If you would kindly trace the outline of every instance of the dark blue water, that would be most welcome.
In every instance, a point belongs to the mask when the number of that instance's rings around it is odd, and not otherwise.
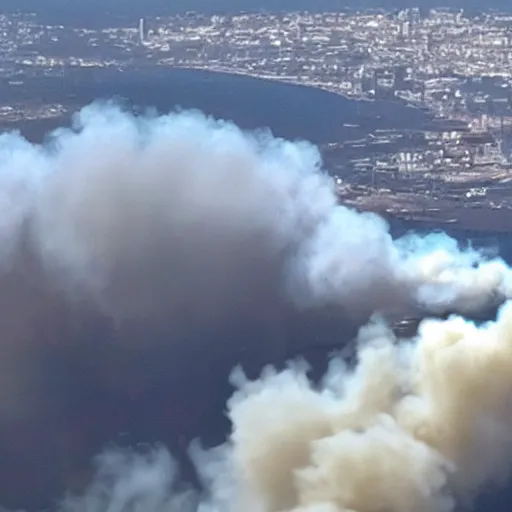
[[[23,101],[38,97],[49,103],[65,103],[75,109],[100,98],[107,99],[114,97],[126,98],[132,104],[149,107],[156,107],[163,113],[177,108],[198,109],[214,117],[232,120],[243,128],[250,129],[270,127],[275,135],[289,139],[306,139],[316,143],[322,143],[360,137],[369,131],[378,128],[417,128],[428,125],[430,121],[424,112],[406,106],[402,103],[356,101],[314,88],[285,84],[242,76],[194,70],[148,67],[135,71],[121,72],[104,69],[90,70],[84,69],[76,70],[67,78],[36,76],[23,87],[0,85],[0,91],[14,101]],[[344,124],[360,124],[360,129],[346,128]]]

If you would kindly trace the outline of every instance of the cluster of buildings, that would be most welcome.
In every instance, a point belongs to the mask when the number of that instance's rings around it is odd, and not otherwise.
[[[344,188],[354,186],[360,196],[366,190],[407,190],[425,194],[451,194],[456,188],[468,202],[481,200],[491,188],[507,182],[512,154],[512,14],[485,12],[470,15],[461,10],[409,8],[397,11],[372,10],[323,13],[294,12],[278,14],[264,13],[242,13],[235,15],[208,15],[197,13],[136,19],[121,23],[113,21],[109,27],[87,28],[43,25],[33,14],[0,15],[0,83],[22,84],[25,76],[64,75],[78,67],[107,67],[124,70],[153,66],[185,67],[242,74],[317,87],[356,99],[399,101],[424,110],[435,120],[432,129],[415,132],[372,133],[361,140],[329,145],[323,149],[332,166],[341,175]],[[9,114],[3,106],[0,117]]]
[[[198,68],[246,74],[314,86],[353,97],[373,99],[400,99],[432,109],[438,116],[462,119],[485,125],[497,122],[495,114],[508,119],[512,101],[512,14],[483,13],[467,17],[463,11],[436,9],[423,12],[415,7],[395,12],[376,11],[325,13],[314,14],[303,12],[276,14],[202,15],[197,13],[133,20],[129,27],[114,21],[110,27],[86,28],[43,25],[33,14],[0,15],[0,48],[3,58],[0,64],[0,78],[15,77],[32,72],[58,73],[70,67],[112,67],[123,68],[149,64]]]
[[[510,214],[512,209],[512,165],[506,155],[510,153],[510,146],[504,151],[502,138],[491,132],[476,131],[462,125],[448,129],[440,124],[437,129],[416,131],[383,130],[372,133],[362,140],[328,144],[323,149],[325,159],[329,168],[336,176],[337,193],[345,204],[351,204],[360,209],[389,213],[398,218],[426,222],[438,225],[448,220],[453,224],[467,227],[479,224],[479,229],[486,230],[497,228],[508,231]],[[491,212],[494,216],[492,222],[487,218]]]

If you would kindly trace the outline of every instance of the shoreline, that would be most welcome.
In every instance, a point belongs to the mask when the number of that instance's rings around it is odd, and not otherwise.
[[[268,74],[254,73],[241,69],[224,66],[192,65],[170,65],[158,62],[158,66],[167,67],[173,69],[207,72],[226,75],[240,76],[277,83],[281,83],[289,85],[315,89],[339,96],[349,101],[367,103],[373,103],[378,101],[382,101],[388,103],[395,103],[390,100],[377,100],[361,96],[348,94],[329,86],[322,82],[316,82],[302,81],[291,76],[283,76]],[[417,110],[425,109],[424,106],[411,103],[399,98],[396,103],[406,107]]]
[[[291,76],[283,76],[268,74],[254,73],[241,69],[222,66],[194,65],[169,65],[160,63],[157,65],[175,69],[197,71],[209,72],[218,74],[240,76],[272,82],[282,83],[295,86],[299,86],[309,88],[315,88],[333,94],[340,96],[348,100],[357,101],[365,101],[370,102],[374,100],[366,98],[348,95],[334,89],[329,88],[319,83],[301,81]]]

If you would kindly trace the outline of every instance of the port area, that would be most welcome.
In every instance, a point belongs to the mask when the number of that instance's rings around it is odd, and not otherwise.
[[[334,184],[340,203],[364,212],[374,212],[385,217],[415,223],[420,227],[423,223],[426,229],[443,229],[448,225],[459,230],[505,233],[512,233],[512,165],[504,162],[465,166],[444,166],[415,169],[386,162],[379,162],[379,155],[373,155],[362,162],[344,161],[340,159],[340,152],[334,155],[329,151],[324,151],[323,155],[327,170],[334,179]]]
[[[449,227],[464,231],[498,233],[510,233],[512,229],[512,208],[507,197],[496,198],[497,202],[487,201],[472,202],[461,199],[451,199],[431,197],[410,192],[379,191],[381,192],[362,196],[355,194],[340,195],[340,200],[344,205],[352,207],[359,211],[376,213],[387,219],[410,222],[417,229],[422,230],[422,225],[425,230],[438,229],[442,230]]]

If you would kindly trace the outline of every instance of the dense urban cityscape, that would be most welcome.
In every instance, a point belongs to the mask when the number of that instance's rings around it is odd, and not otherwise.
[[[189,68],[245,75],[315,87],[358,100],[404,102],[428,113],[432,120],[430,129],[375,131],[353,141],[329,141],[322,149],[328,168],[337,178],[339,192],[344,201],[362,208],[382,210],[401,216],[456,222],[467,216],[477,219],[481,215],[472,210],[484,208],[499,216],[499,210],[512,208],[512,203],[504,192],[509,186],[512,149],[512,14],[486,13],[469,16],[460,10],[434,9],[428,11],[412,8],[394,12],[374,11],[313,14],[305,12],[275,14],[203,15],[195,13],[120,21],[104,22],[109,27],[89,28],[43,25],[35,15],[17,14],[0,16],[0,49],[4,56],[0,69],[4,94],[0,106],[0,121],[5,128],[21,120],[62,116],[71,106],[64,104],[48,104],[39,98],[16,103],[9,92],[22,89],[27,80],[48,77],[72,77],[75,70],[111,69],[126,72],[152,67]]]

